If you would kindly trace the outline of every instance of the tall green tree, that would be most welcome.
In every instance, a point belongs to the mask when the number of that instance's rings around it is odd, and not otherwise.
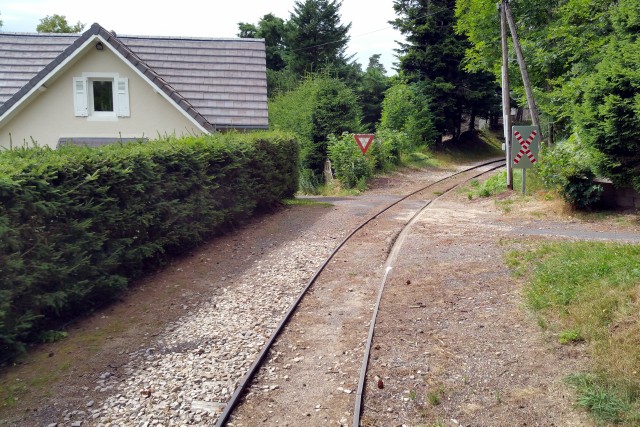
[[[455,0],[394,0],[394,9],[398,17],[390,23],[405,36],[406,42],[400,43],[399,54],[399,67],[403,74],[412,82],[423,82],[424,93],[431,101],[431,111],[434,115],[434,125],[440,135],[439,140],[446,134],[452,135],[455,140],[460,135],[465,101],[460,89],[463,85],[466,75],[461,65],[468,43],[465,36],[457,35],[454,29],[455,19],[454,12]]]
[[[50,16],[40,19],[40,24],[37,25],[36,30],[39,33],[78,33],[82,31],[87,24],[81,23],[79,20],[74,26],[70,26],[65,16],[63,15],[53,14],[55,15]]]
[[[329,66],[344,65],[348,63],[350,59],[345,56],[345,52],[349,39],[348,33],[351,27],[350,23],[346,25],[341,24],[340,8],[342,3],[337,0],[296,0],[287,25],[287,44],[289,48],[289,65],[292,71],[300,75],[306,72],[315,72],[323,70]]]
[[[431,101],[425,94],[424,82],[407,83],[403,78],[394,77],[390,88],[386,91],[382,106],[382,112],[378,130],[391,130],[405,133],[412,145],[420,145],[433,146],[439,135],[434,126],[434,116],[431,110]]]
[[[285,60],[286,53],[285,38],[285,21],[281,18],[277,17],[271,13],[263,16],[259,21],[257,25],[242,22],[238,23],[239,32],[237,37],[246,38],[261,38],[265,39],[266,62],[268,70],[278,71],[284,69],[286,65]]]
[[[369,63],[365,72],[362,76],[362,80],[358,92],[362,106],[363,114],[363,124],[370,131],[374,130],[381,117],[382,111],[382,104],[385,92],[390,86],[390,78],[386,75],[386,71],[384,65],[380,63],[380,54],[374,54],[369,59]]]

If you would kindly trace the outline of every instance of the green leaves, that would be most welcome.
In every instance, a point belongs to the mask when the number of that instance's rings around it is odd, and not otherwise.
[[[329,158],[330,158],[337,178],[345,188],[350,188],[354,187],[360,182],[364,183],[366,179],[372,176],[377,162],[371,151],[364,156],[353,139],[353,134],[345,133],[338,138],[330,134],[328,145]]]
[[[269,103],[270,117],[270,124],[273,128],[298,133],[301,143],[301,163],[302,169],[310,169],[316,176],[321,174],[327,154],[327,137],[331,134],[339,135],[343,132],[358,132],[361,127],[360,121],[361,111],[355,93],[340,80],[318,75],[306,79],[296,90],[279,96]]]

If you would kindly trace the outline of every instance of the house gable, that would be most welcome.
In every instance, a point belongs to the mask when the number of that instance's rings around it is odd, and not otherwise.
[[[118,37],[95,23],[90,29],[81,35],[32,35],[0,33],[0,50],[7,49],[14,57],[0,58],[0,132],[16,113],[17,114],[57,80],[62,73],[83,55],[92,51],[99,43],[104,50],[109,50],[187,118],[193,127],[204,132],[227,128],[257,129],[268,128],[265,55],[264,40],[144,37],[126,36]]]
[[[0,145],[7,147],[11,141],[13,147],[34,140],[40,145],[57,146],[59,140],[84,140],[88,138],[109,138],[113,141],[130,138],[154,138],[167,134],[199,134],[203,132],[187,115],[154,86],[136,72],[114,52],[108,49],[98,51],[92,45],[78,56],[53,78],[49,79],[27,102],[0,127]],[[128,86],[129,113],[125,114],[116,113],[115,106],[113,114],[79,114],[76,110],[77,80],[102,80],[108,78],[120,80],[126,79]],[[89,94],[84,94],[86,103],[90,102]]]

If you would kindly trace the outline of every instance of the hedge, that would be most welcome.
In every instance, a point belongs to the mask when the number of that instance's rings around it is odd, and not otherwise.
[[[294,195],[298,184],[298,144],[291,135],[273,132],[259,132],[244,134],[233,133],[136,143],[110,145],[98,148],[66,147],[57,150],[38,148],[10,150],[0,153],[0,360],[25,348],[26,343],[46,340],[52,326],[111,300],[129,285],[131,281],[166,261],[170,255],[182,252],[244,220],[257,210],[273,207],[283,198]]]

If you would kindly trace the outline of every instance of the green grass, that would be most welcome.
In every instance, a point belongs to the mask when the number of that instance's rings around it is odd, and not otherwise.
[[[475,161],[504,155],[499,138],[500,132],[484,131],[466,132],[456,141],[445,141],[442,148],[436,151],[435,155],[438,160],[447,163],[459,163],[465,161]]]
[[[573,329],[569,330],[565,330],[559,333],[558,339],[561,344],[566,344],[575,343],[583,341],[580,331]]]
[[[438,386],[435,390],[429,391],[427,394],[427,400],[431,406],[436,406],[440,404],[445,392],[443,386]]]
[[[640,419],[640,305],[640,245],[593,242],[572,243],[562,242],[537,245],[530,250],[518,253],[513,252],[508,255],[508,262],[515,268],[515,272],[528,278],[524,293],[527,306],[537,315],[539,324],[550,334],[557,334],[558,339],[563,345],[585,340],[593,363],[590,375],[573,376],[569,382],[575,385],[578,395],[578,404],[588,408],[596,419],[611,421],[630,426],[637,426]]]
[[[506,171],[502,171],[493,175],[489,178],[481,182],[476,179],[471,180],[467,186],[463,187],[462,191],[466,192],[469,199],[480,197],[492,197],[507,191],[507,175]],[[531,195],[539,191],[544,190],[544,186],[538,176],[533,170],[528,170],[526,176],[526,182],[525,195]],[[522,174],[521,170],[514,170],[513,175],[513,190],[521,194],[522,180]]]
[[[313,205],[314,206],[331,207],[333,204],[326,202],[321,202],[304,198],[296,198],[292,199],[287,199],[282,201],[285,206],[309,206]]]
[[[414,169],[433,168],[437,167],[441,164],[433,156],[433,154],[426,150],[421,151],[417,151],[406,154],[402,154],[400,160],[400,165]]]
[[[638,405],[638,393],[628,389],[617,387],[612,387],[606,379],[590,374],[581,373],[569,376],[566,380],[568,384],[576,389],[578,396],[577,404],[582,407],[588,409],[599,422],[613,423],[623,425],[638,426],[640,422],[640,413]]]

